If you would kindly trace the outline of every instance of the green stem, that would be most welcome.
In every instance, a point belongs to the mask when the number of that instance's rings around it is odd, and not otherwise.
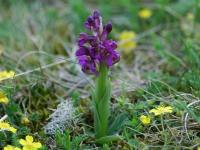
[[[94,111],[94,122],[96,138],[100,138],[107,135],[108,125],[108,120],[110,113],[109,104],[111,96],[111,88],[110,81],[108,77],[108,69],[106,66],[102,65],[101,64],[99,74],[96,80],[96,85],[94,101],[94,106],[95,104]]]

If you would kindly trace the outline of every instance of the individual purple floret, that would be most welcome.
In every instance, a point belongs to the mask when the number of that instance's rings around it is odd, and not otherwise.
[[[90,30],[98,31],[100,28],[102,22],[100,14],[98,11],[94,11],[92,16],[90,16],[88,17],[86,22],[85,23],[85,27]]]
[[[90,73],[98,75],[99,71],[100,65],[105,65],[108,67],[110,67],[116,63],[120,60],[120,56],[118,52],[114,50],[118,47],[115,41],[107,39],[108,35],[111,31],[112,29],[112,25],[113,24],[109,23],[103,26],[102,21],[102,19],[99,12],[98,11],[94,11],[92,15],[88,17],[86,22],[85,23],[85,27],[93,32],[93,35],[89,35],[85,33],[80,33],[78,41],[78,49],[76,52],[76,56],[80,65],[81,65],[83,72],[88,73]]]

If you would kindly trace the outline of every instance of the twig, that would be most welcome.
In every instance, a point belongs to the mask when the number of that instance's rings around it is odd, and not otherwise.
[[[190,140],[187,128],[187,121],[189,113],[186,113],[184,120],[184,128],[186,132],[186,134],[189,140]],[[193,105],[200,102],[200,100],[196,101],[195,101],[187,105],[188,108]]]
[[[45,69],[61,64],[65,63],[69,60],[62,60],[60,61],[46,65],[42,66],[32,70],[29,70],[25,72],[20,73],[14,76],[15,77],[17,77],[29,74],[33,72],[40,71],[42,70],[40,69]]]
[[[9,115],[4,115],[0,120],[0,122],[4,121],[8,116]]]

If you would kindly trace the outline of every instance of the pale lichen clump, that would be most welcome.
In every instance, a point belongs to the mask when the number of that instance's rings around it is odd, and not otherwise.
[[[72,100],[68,100],[70,99],[63,101],[58,105],[56,110],[50,115],[50,121],[44,128],[46,134],[54,135],[57,131],[63,132],[67,127],[71,127],[73,122],[76,121],[75,110],[71,101]]]

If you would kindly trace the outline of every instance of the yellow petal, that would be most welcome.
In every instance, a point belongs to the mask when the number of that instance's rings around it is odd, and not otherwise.
[[[8,145],[4,147],[4,150],[22,150],[20,148],[9,145]]]
[[[2,103],[7,104],[9,101],[5,94],[3,93],[5,92],[0,91],[0,103]]]
[[[25,146],[24,145],[23,150],[33,150],[32,148],[30,149],[30,147]]]
[[[10,145],[6,145],[8,146],[5,146],[3,150],[12,150],[13,148],[14,147]]]
[[[123,31],[119,36],[119,38],[121,41],[124,40],[122,41],[127,40],[132,40],[136,37],[136,33],[132,31]]]
[[[1,71],[0,74],[0,81],[8,79],[13,78],[15,74],[15,72],[11,71]]]
[[[165,106],[166,112],[172,113],[173,111],[171,106],[167,106],[166,108]]]
[[[9,101],[7,97],[3,97],[5,98],[0,98],[0,103],[4,104],[8,104]]]
[[[0,128],[2,129],[6,129],[10,127],[10,124],[6,122],[0,122]]]
[[[31,122],[30,121],[27,117],[23,117],[21,121],[22,123],[23,124],[27,125]]]
[[[26,135],[26,141],[30,143],[34,142],[33,141],[33,137],[28,135],[27,137]]]
[[[156,109],[152,109],[148,112],[153,113],[157,112],[156,111]]]
[[[147,19],[151,17],[152,13],[153,12],[149,9],[145,8],[141,10],[140,10],[138,14],[140,18],[145,19]]]
[[[35,142],[34,145],[35,148],[41,148],[42,146],[43,145],[39,142]]]
[[[136,34],[132,31],[123,31],[119,36],[119,43],[118,41],[119,48],[124,50],[125,54],[130,54],[131,51],[129,50],[133,50],[136,46],[137,48],[137,44],[135,40],[136,36]]]
[[[156,116],[160,114],[158,110],[154,109],[153,109],[149,111],[151,112],[149,113],[154,113],[155,117]]]
[[[168,113],[172,113],[173,112],[173,108],[170,106],[168,106],[166,107],[161,105],[156,108],[151,110],[150,109],[150,113],[154,113],[155,116],[164,114]]]
[[[9,131],[14,132],[12,133],[16,133],[17,129],[13,127],[9,127]]]
[[[146,125],[150,124],[151,120],[149,116],[142,115],[141,117],[140,115],[140,121],[145,125]]]
[[[26,141],[24,139],[20,139],[19,142],[20,144],[24,146],[25,144],[26,146]]]
[[[119,44],[119,48],[124,49],[126,51],[133,49],[137,47],[137,43],[133,41],[126,41],[128,42],[123,42]]]

